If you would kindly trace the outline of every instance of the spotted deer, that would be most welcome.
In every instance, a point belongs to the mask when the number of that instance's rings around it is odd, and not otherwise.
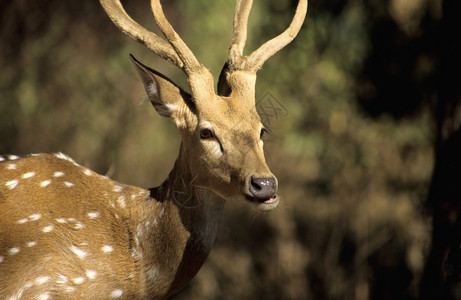
[[[100,0],[101,5],[110,18],[120,30],[185,72],[191,92],[187,93],[167,78],[131,57],[151,102],[158,113],[174,121],[181,136],[181,144],[178,157],[170,174],[160,186],[148,189],[122,184],[81,166],[64,154],[40,154],[21,157],[12,155],[0,156],[0,299],[39,299],[62,298],[83,299],[138,298],[163,299],[179,291],[195,276],[211,250],[225,200],[247,201],[262,211],[274,210],[279,201],[277,180],[266,165],[261,138],[265,131],[255,108],[255,87],[256,73],[267,59],[293,40],[302,26],[307,10],[307,0],[299,0],[292,22],[283,33],[265,43],[247,57],[243,55],[252,0],[237,0],[234,17],[232,39],[228,58],[220,75],[216,94],[212,75],[194,56],[166,19],[159,0],[152,0],[150,4],[155,21],[165,38],[163,39],[142,27],[127,15],[119,0]]]

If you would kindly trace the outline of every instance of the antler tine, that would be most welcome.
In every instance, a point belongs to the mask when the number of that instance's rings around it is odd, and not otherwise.
[[[170,62],[174,65],[180,68],[184,68],[184,64],[180,57],[172,46],[154,33],[147,30],[136,22],[127,14],[119,0],[100,0],[100,2],[105,11],[115,25],[124,33],[133,39],[136,40],[158,55],[162,58]]]
[[[151,7],[154,18],[157,25],[162,32],[165,37],[174,49],[180,58],[184,65],[183,68],[188,75],[195,71],[201,69],[201,64],[197,60],[190,49],[187,46],[183,40],[179,36],[173,28],[166,18],[161,5],[160,0],[151,0]]]
[[[296,36],[301,28],[305,18],[307,12],[308,4],[308,0],[299,0],[296,10],[296,12],[291,23],[287,29],[282,33],[278,36],[268,41],[250,55],[246,63],[246,69],[252,70],[256,72],[260,68],[261,68],[265,61],[284,47],[292,41]]]
[[[229,59],[225,67],[236,70],[246,70],[255,72],[262,66],[265,61],[292,41],[296,36],[301,28],[306,15],[308,4],[308,0],[299,0],[295,14],[291,23],[287,29],[281,34],[265,43],[247,57],[243,57],[243,49],[246,41],[247,33],[247,27],[248,19],[253,0],[237,0],[237,2],[234,17],[234,31],[229,54]]]
[[[237,60],[243,56],[243,50],[246,42],[247,36],[247,29],[248,19],[250,12],[252,6],[253,0],[237,0],[234,17],[233,24],[233,36],[229,52],[230,52],[230,60]]]

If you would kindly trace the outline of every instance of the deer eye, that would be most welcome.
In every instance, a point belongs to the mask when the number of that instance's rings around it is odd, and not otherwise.
[[[208,129],[204,128],[206,129],[201,129],[200,132],[200,138],[203,139],[209,139],[214,138],[214,135],[212,131]]]

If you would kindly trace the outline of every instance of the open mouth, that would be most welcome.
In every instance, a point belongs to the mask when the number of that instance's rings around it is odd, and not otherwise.
[[[258,209],[261,211],[269,211],[277,207],[279,202],[280,198],[277,194],[275,194],[269,198],[263,198],[263,199],[247,196],[246,195],[247,200],[251,202],[256,204]]]

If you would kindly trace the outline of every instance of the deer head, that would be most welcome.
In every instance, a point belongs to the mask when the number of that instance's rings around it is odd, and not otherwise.
[[[118,0],[100,0],[107,14],[120,30],[185,72],[191,93],[187,93],[163,75],[149,68],[131,57],[141,78],[150,101],[159,114],[174,121],[180,133],[182,141],[180,158],[183,155],[185,167],[194,180],[194,185],[208,189],[224,199],[247,200],[257,205],[260,210],[266,211],[275,208],[280,200],[277,194],[278,182],[267,166],[264,155],[262,137],[266,130],[261,122],[255,107],[255,90],[256,74],[266,60],[294,39],[301,27],[307,11],[307,0],[300,0],[294,17],[288,28],[278,36],[267,42],[249,56],[243,55],[247,34],[247,23],[253,0],[237,0],[234,18],[233,35],[228,58],[220,75],[216,94],[213,77],[207,69],[199,63],[193,54],[166,19],[159,0],[151,0],[151,7],[155,21],[166,39],[166,41],[141,26],[129,17]]]

